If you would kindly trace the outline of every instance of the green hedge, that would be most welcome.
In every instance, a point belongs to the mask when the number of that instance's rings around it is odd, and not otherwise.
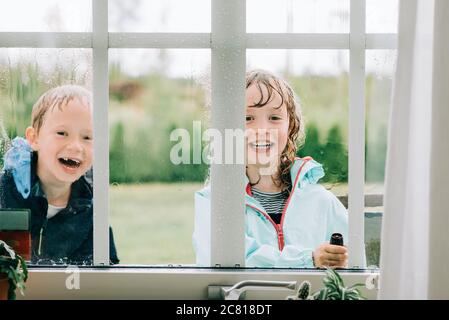
[[[204,88],[193,79],[181,79],[171,78],[158,74],[152,74],[142,77],[132,78],[122,73],[119,65],[112,65],[110,75],[110,103],[109,116],[110,138],[110,183],[136,183],[155,182],[204,181],[208,170],[206,164],[192,165],[173,165],[169,156],[171,147],[176,143],[169,140],[170,133],[176,128],[186,128],[192,136],[192,122],[202,120],[203,131],[208,123]],[[298,156],[311,156],[324,165],[326,173],[323,182],[346,182],[348,178],[347,127],[347,76],[306,76],[288,79],[301,97],[306,120],[313,119],[306,126],[306,144],[298,151]],[[0,116],[3,123],[5,135],[11,138],[23,134],[30,121],[31,108],[39,96],[51,86],[39,77],[40,71],[35,64],[11,67],[2,73],[8,73],[8,81],[0,83]],[[370,160],[367,172],[367,182],[383,181],[384,171],[386,131],[385,127],[378,127],[373,135],[368,130],[366,136],[370,147],[367,151],[367,156]],[[58,75],[56,84],[73,83],[73,75],[63,73],[63,69],[57,69]],[[0,158],[3,158],[5,139],[0,137]],[[368,86],[367,95],[376,94]]]

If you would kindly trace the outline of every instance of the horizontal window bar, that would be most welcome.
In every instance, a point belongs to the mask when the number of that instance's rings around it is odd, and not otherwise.
[[[383,194],[365,194],[364,199],[364,206],[367,207],[382,207],[383,205]],[[343,205],[347,208],[348,208],[348,195],[342,195],[344,196],[339,196],[337,197]]]
[[[283,34],[267,33],[251,33],[246,35],[247,42],[246,44],[247,48],[256,49],[349,49],[349,34],[295,34],[287,33]]]
[[[321,34],[317,33],[301,34],[248,33],[246,37],[246,48],[253,49],[349,49],[349,34]],[[211,33],[109,33],[109,48],[211,48]],[[44,32],[0,32],[0,47],[25,48],[92,48],[92,33]],[[366,49],[396,49],[397,34],[366,34]]]
[[[211,48],[211,33],[109,33],[109,47],[112,48]]]
[[[368,49],[396,49],[397,47],[397,34],[366,34],[365,48]]]
[[[74,33],[64,32],[65,33],[57,32],[0,32],[0,47],[23,48],[92,48],[92,33],[72,32]]]

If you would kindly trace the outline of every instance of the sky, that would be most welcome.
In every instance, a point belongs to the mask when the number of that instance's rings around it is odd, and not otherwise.
[[[349,0],[247,0],[247,32],[306,32],[339,33],[349,32]],[[210,32],[211,18],[211,0],[109,0],[109,32]],[[91,0],[0,0],[0,31],[49,31],[88,32],[92,31]],[[160,67],[161,61],[166,64],[166,73],[171,76],[184,76],[193,77],[210,72],[210,50],[205,49],[160,51],[152,49],[140,50],[110,49],[110,61],[119,61],[124,72],[136,76]],[[276,72],[283,71],[286,67],[286,57],[289,56],[289,68],[293,74],[313,73],[317,74],[336,74],[348,69],[349,61],[347,50],[290,50],[290,54],[285,50],[247,50],[247,68],[264,68]],[[384,32],[396,32],[398,0],[366,0],[367,12],[366,32]],[[391,52],[379,51],[367,53],[367,70],[382,73],[390,73],[392,69]],[[11,61],[37,56],[29,50],[0,49],[0,63],[7,56]],[[38,57],[48,56],[50,61],[54,60],[55,50],[39,49]],[[59,55],[77,56],[76,50],[58,50]],[[87,54],[81,49],[79,54],[81,58]]]

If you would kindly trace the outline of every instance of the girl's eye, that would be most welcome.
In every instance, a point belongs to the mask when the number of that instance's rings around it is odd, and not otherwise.
[[[281,117],[276,115],[272,115],[271,117],[270,115],[270,120],[281,120],[282,118]]]
[[[88,136],[85,136],[84,139],[87,140],[92,140],[92,137]]]
[[[58,130],[57,135],[63,136],[67,136],[67,133],[63,131],[59,131]]]
[[[246,121],[250,121],[253,120],[253,116],[248,116],[248,114],[246,117]]]

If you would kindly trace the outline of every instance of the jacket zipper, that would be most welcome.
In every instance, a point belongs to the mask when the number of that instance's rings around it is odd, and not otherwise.
[[[277,234],[279,250],[282,251],[285,245],[285,242],[283,229],[283,225],[286,211],[291,199],[298,181],[301,172],[304,166],[308,161],[312,159],[311,157],[306,157],[302,159],[304,160],[304,162],[299,169],[293,185],[292,191],[289,196],[284,207],[281,217],[281,221],[280,224],[276,224],[269,215],[265,212],[255,207],[248,204],[246,204],[246,205],[263,214],[272,224]],[[250,186],[248,182],[247,189],[247,193],[251,191]]]
[[[269,220],[275,229],[277,235],[278,241],[279,250],[282,251],[284,245],[283,242],[283,236],[282,227],[280,224],[276,224],[269,215],[265,212],[251,205],[247,204],[245,205],[255,210],[264,215],[267,220]],[[282,241],[281,243],[281,239],[282,237]]]
[[[46,218],[40,230],[39,237],[38,254],[38,256],[41,256],[41,252],[43,235],[45,231],[47,225],[48,219]]]

